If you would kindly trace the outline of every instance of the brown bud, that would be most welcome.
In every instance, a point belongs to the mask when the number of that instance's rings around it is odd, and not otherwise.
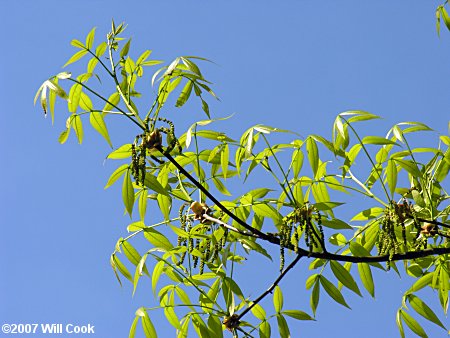
[[[161,147],[162,143],[162,137],[159,131],[160,130],[156,130],[151,133],[146,135],[143,140],[143,144],[145,148],[150,149],[152,149],[157,147]]]
[[[421,234],[425,235],[426,236],[433,236],[437,234],[438,229],[437,225],[430,223],[424,223],[421,227]]]

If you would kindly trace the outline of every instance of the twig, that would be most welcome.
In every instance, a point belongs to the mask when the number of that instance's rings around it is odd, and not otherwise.
[[[430,220],[419,218],[416,219],[421,222],[425,222],[433,224],[443,226],[441,227],[449,228],[450,230],[450,225],[448,224],[443,223],[435,220]]]
[[[158,145],[154,148],[159,151],[184,175],[200,190],[225,213],[242,226],[247,230],[256,235],[260,238],[270,241],[272,237],[252,227],[235,215],[222,204],[202,185],[175,160],[169,153],[164,151],[162,147]]]
[[[248,236],[256,238],[259,238],[259,236],[255,235],[255,234],[242,231],[216,218],[210,216],[206,214],[202,215],[203,220],[204,219],[218,224],[231,231],[236,232],[242,235]]]
[[[273,290],[290,270],[294,267],[303,256],[302,254],[297,254],[296,258],[291,262],[288,266],[280,275],[268,289],[263,293],[246,309],[237,317],[238,321],[240,319],[247,313],[257,304],[263,299],[270,293],[273,291]]]

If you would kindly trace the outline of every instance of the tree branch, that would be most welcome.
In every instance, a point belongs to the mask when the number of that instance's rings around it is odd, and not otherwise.
[[[268,235],[252,227],[235,215],[222,204],[202,185],[175,160],[168,152],[164,151],[160,145],[158,145],[154,148],[159,151],[184,175],[200,190],[216,205],[225,213],[247,230],[256,235],[260,238],[266,240],[270,241],[271,236]]]
[[[271,286],[254,301],[253,300],[252,304],[239,315],[238,314],[237,320],[241,319],[245,314],[249,312],[252,308],[268,295],[268,294],[272,292],[273,290],[290,270],[294,267],[303,256],[302,254],[297,254],[296,258],[290,263],[287,267],[274,282]]]
[[[259,238],[259,236],[255,235],[255,234],[242,231],[218,219],[210,216],[207,214],[203,214],[202,217],[204,219],[218,224],[231,231],[236,232],[242,235],[247,236],[253,237],[255,238]]]
[[[417,251],[411,251],[399,254],[379,256],[350,256],[335,254],[327,252],[312,252],[298,247],[297,251],[300,256],[304,256],[328,260],[358,263],[370,263],[407,260],[420,258],[435,255],[450,254],[450,247],[442,247],[440,248],[436,248]],[[191,175],[167,152],[160,146],[154,147],[159,151],[184,175],[213,202],[225,213],[238,223],[257,237],[276,245],[280,246],[280,239],[276,236],[267,234],[252,227],[235,215],[222,204],[202,185]],[[286,248],[294,251],[294,245],[287,245]],[[423,220],[428,222],[428,220]]]

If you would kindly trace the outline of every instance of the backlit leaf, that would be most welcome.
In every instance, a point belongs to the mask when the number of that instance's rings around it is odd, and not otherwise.
[[[406,312],[402,310],[399,310],[401,314],[401,316],[403,320],[411,330],[419,336],[423,338],[427,338],[428,336],[418,322],[410,315]]]
[[[423,301],[418,297],[412,294],[408,296],[408,300],[412,308],[419,314],[428,320],[432,322],[446,330],[445,326],[442,323],[430,307]]]
[[[281,290],[279,286],[276,286],[274,290],[273,298],[273,302],[275,310],[278,313],[280,313],[282,309],[283,305],[283,295]]]
[[[90,122],[91,124],[97,132],[99,132],[112,148],[112,145],[106,125],[102,114],[98,112],[92,112],[90,115]]]
[[[358,269],[361,280],[364,286],[369,293],[372,297],[375,297],[374,282],[373,283],[372,273],[370,267],[367,263],[360,263],[357,265]]]
[[[134,194],[134,189],[132,184],[130,170],[128,169],[125,174],[124,177],[122,188],[122,198],[127,212],[130,216],[131,218],[133,208],[135,195]]]
[[[77,61],[87,54],[88,52],[88,51],[84,49],[82,50],[81,50],[76,53],[64,64],[63,68]]]
[[[360,296],[362,296],[357,284],[356,283],[352,276],[341,264],[336,261],[330,261],[331,269],[333,273],[340,282],[346,287],[354,292]]]
[[[127,164],[123,164],[114,171],[111,175],[105,187],[103,188],[105,189],[109,187],[117,181],[126,171],[129,167],[129,165]]]
[[[344,298],[338,288],[335,286],[327,279],[323,276],[319,276],[319,280],[321,284],[330,297],[340,304],[348,308],[350,308],[347,303],[346,303]]]

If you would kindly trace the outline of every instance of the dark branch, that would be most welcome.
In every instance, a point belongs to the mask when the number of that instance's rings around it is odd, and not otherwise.
[[[450,247],[445,248],[436,248],[417,251],[411,251],[399,254],[394,254],[391,258],[389,255],[375,256],[365,256],[361,257],[355,256],[350,256],[335,254],[327,252],[313,252],[300,248],[297,251],[299,256],[304,256],[328,260],[358,263],[370,263],[407,260],[420,258],[435,255],[450,254]],[[264,233],[252,227],[235,215],[223,205],[203,186],[191,175],[167,152],[166,153],[160,145],[155,148],[159,151],[184,175],[200,190],[214,202],[220,209],[248,231],[249,231],[257,237],[276,245],[280,246],[280,241],[278,237]],[[286,245],[286,249],[294,250],[294,245]],[[442,223],[435,221],[430,221],[432,222],[436,222],[442,225]],[[430,222],[427,220],[420,220],[423,221]]]
[[[290,270],[294,267],[303,256],[304,255],[298,254],[296,257],[280,275],[268,289],[257,298],[257,299],[253,301],[251,305],[240,314],[237,318],[238,320],[240,319],[247,313],[257,304],[263,299],[270,293],[273,291],[273,290]]]
[[[172,157],[169,153],[164,151],[161,146],[154,147],[159,151],[184,175],[200,190],[225,213],[247,230],[256,235],[260,238],[265,240],[269,240],[270,236],[252,227],[242,220],[236,216],[223,205],[202,185],[191,175]]]
[[[421,222],[425,222],[433,224],[443,226],[441,227],[449,228],[450,230],[450,225],[448,224],[443,223],[435,220],[430,220],[419,218],[416,219]]]

